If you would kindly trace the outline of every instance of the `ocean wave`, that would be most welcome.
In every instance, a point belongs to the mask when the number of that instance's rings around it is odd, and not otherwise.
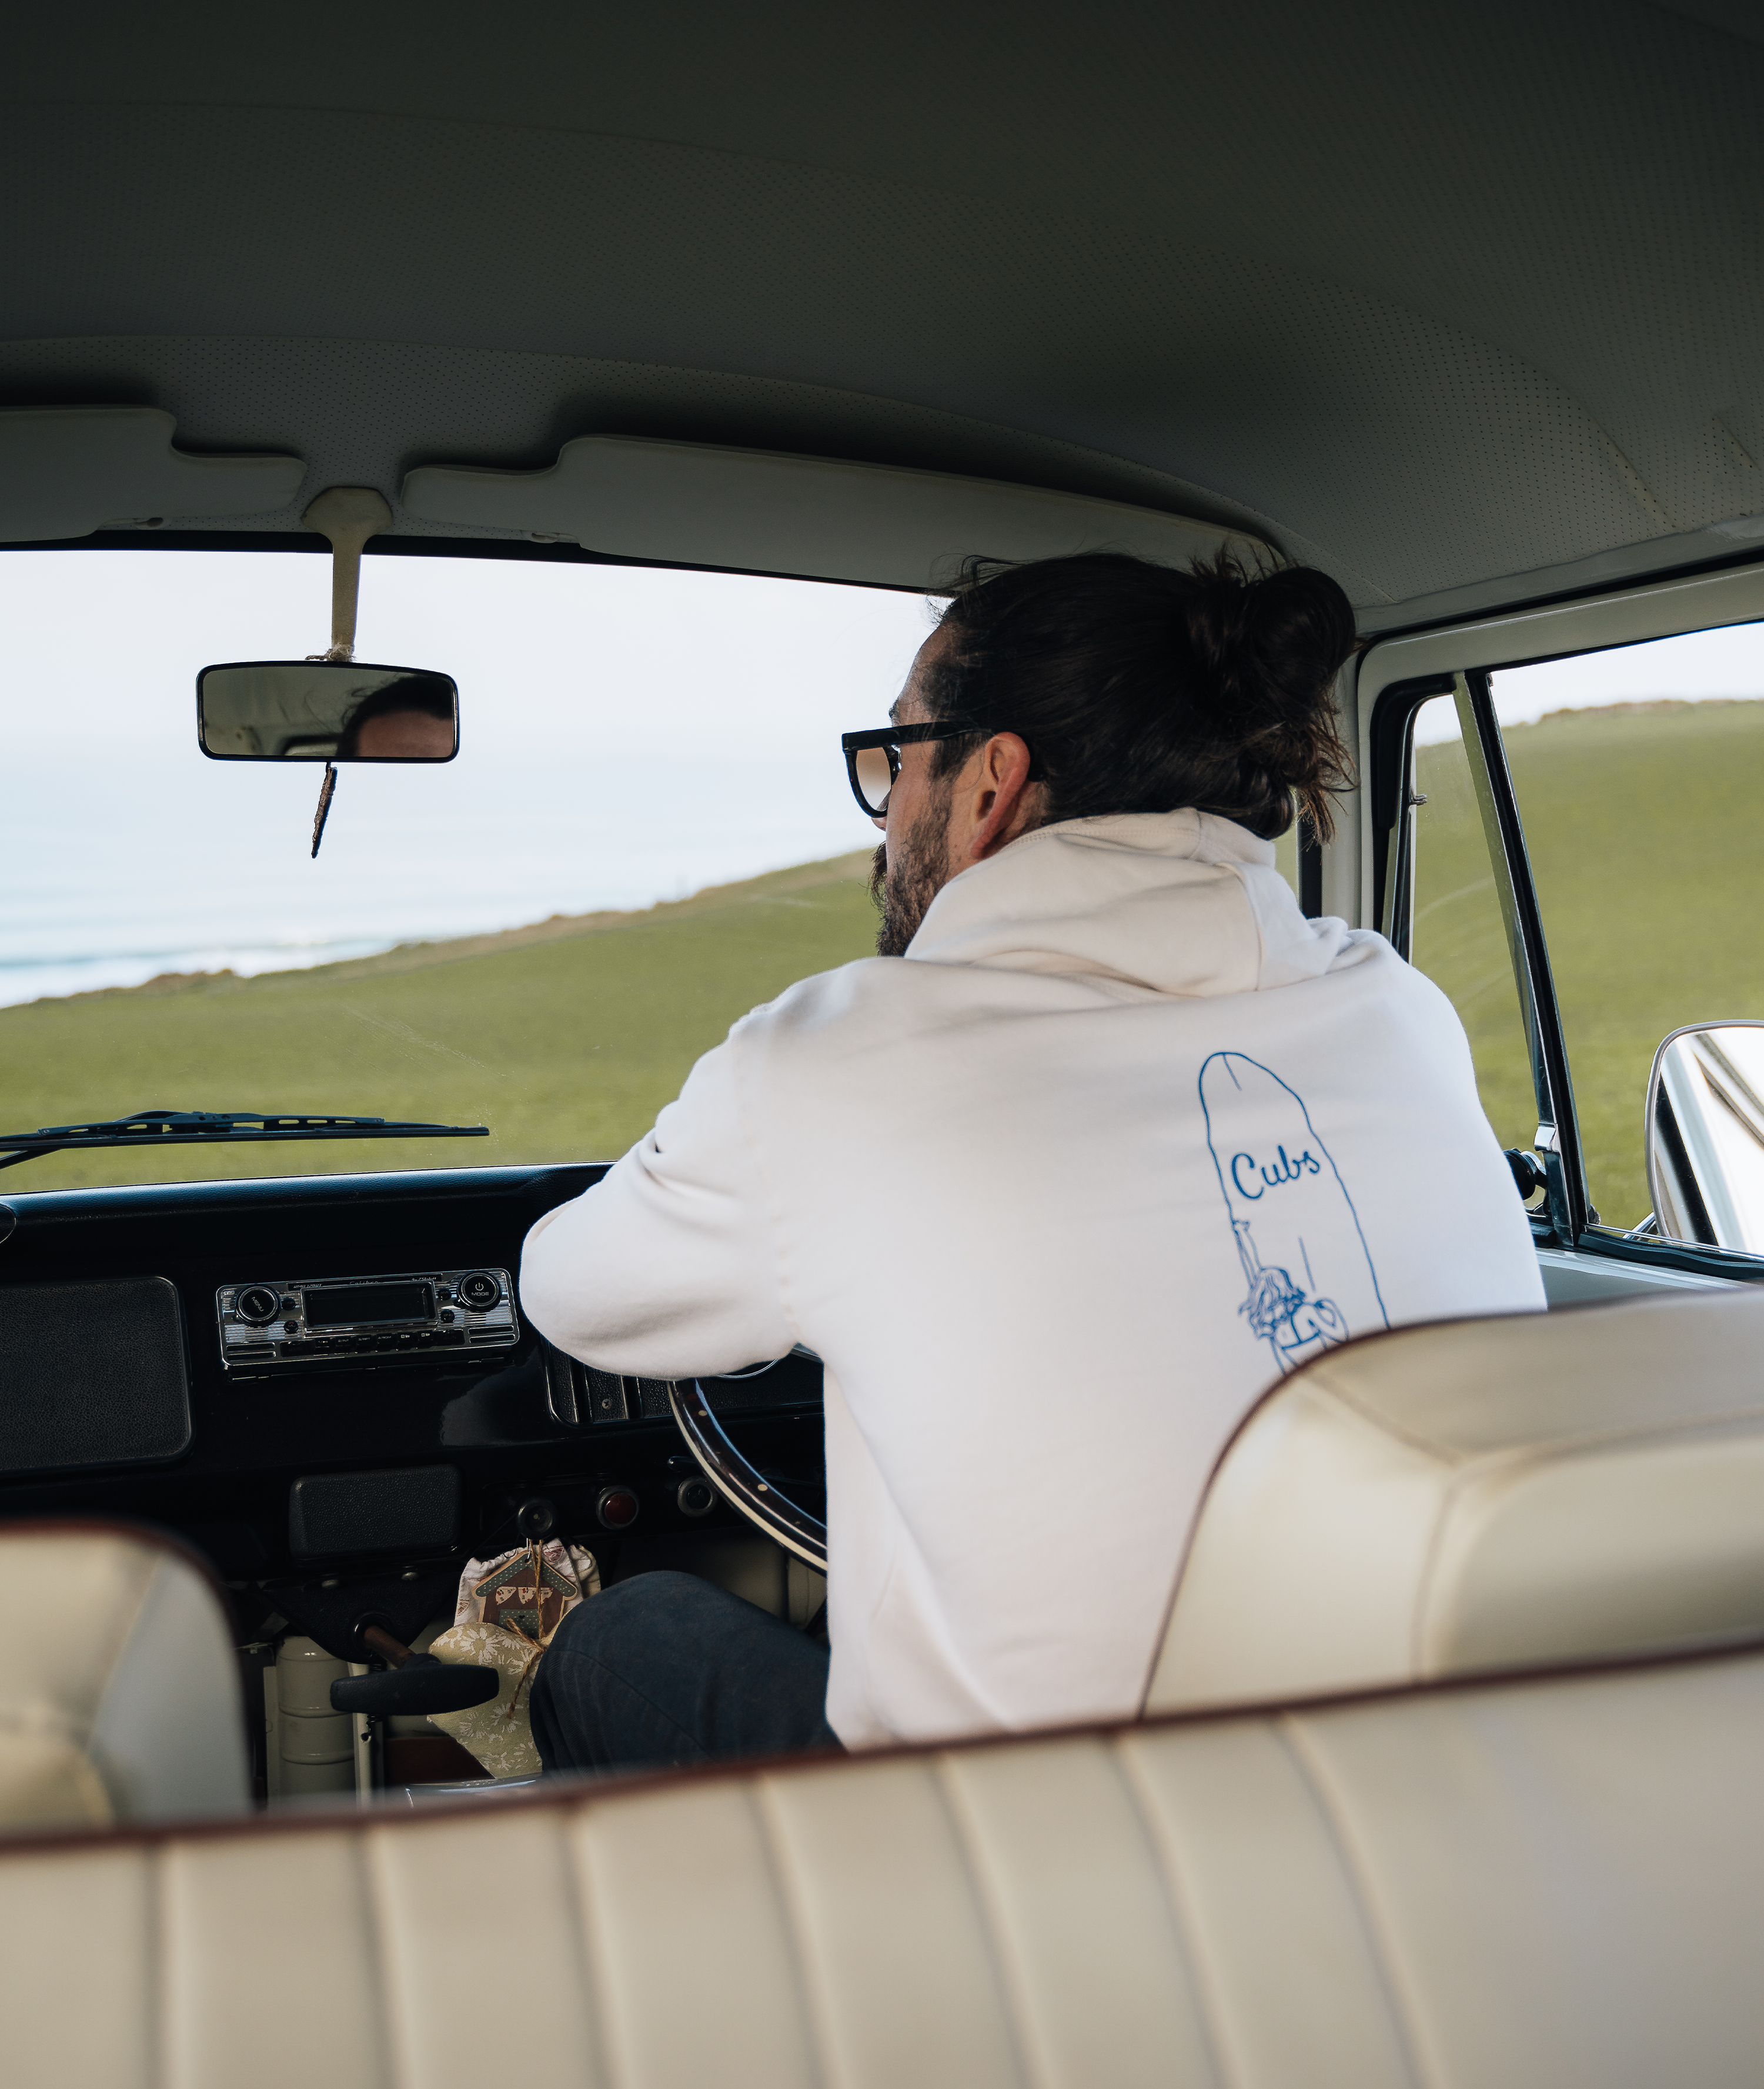
[[[392,937],[294,944],[190,946],[97,953],[43,954],[0,959],[0,1007],[119,988],[132,988],[165,976],[231,974],[246,977],[276,971],[305,969],[371,954],[391,948],[405,937]]]

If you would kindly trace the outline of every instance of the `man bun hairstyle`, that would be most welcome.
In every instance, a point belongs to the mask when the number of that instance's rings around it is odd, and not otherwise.
[[[923,685],[934,717],[973,723],[976,734],[1014,731],[1027,743],[1048,794],[1048,821],[1113,813],[1194,809],[1226,817],[1271,841],[1304,814],[1320,840],[1333,832],[1332,794],[1351,786],[1354,774],[1330,692],[1337,673],[1357,644],[1352,608],[1337,582],[1312,568],[1249,568],[1228,547],[1182,571],[1118,553],[1099,552],[1015,565],[970,559],[938,624],[947,637]],[[972,740],[938,743],[937,775],[952,774],[973,750]]]

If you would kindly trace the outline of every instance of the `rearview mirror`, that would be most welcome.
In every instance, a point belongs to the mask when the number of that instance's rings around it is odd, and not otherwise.
[[[1656,1229],[1660,1237],[1764,1255],[1764,1021],[1742,1020],[1684,1028],[1668,1036],[1655,1054],[1649,1085],[1646,1125],[1647,1174]]]
[[[453,678],[440,672],[315,659],[210,665],[197,678],[199,739],[204,754],[219,760],[330,762],[451,761],[458,750],[457,691]]]

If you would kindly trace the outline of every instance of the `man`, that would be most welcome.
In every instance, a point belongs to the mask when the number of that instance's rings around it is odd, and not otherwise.
[[[457,725],[451,686],[437,676],[405,676],[378,688],[357,702],[348,716],[334,758],[338,761],[440,761],[452,760],[457,750]]]
[[[1445,998],[1375,934],[1304,917],[1275,867],[1273,841],[1302,806],[1324,833],[1346,769],[1329,689],[1354,641],[1351,612],[1333,581],[1298,568],[1250,577],[1224,558],[1191,574],[1098,554],[970,577],[918,657],[890,727],[846,736],[852,788],[884,829],[879,955],[800,984],[743,1019],[605,1181],[533,1229],[521,1282],[528,1315],[560,1347],[607,1371],[670,1379],[725,1372],[803,1344],[824,1358],[831,1653],[709,1585],[655,1574],[620,1584],[573,1615],[538,1673],[534,1731],[550,1768],[596,1768],[839,1743],[848,1747],[1131,1714],[1140,1705],[1200,1494],[1221,1447],[1268,1384],[1333,1343],[1402,1322],[1543,1305],[1525,1214],[1479,1103],[1465,1035]]]

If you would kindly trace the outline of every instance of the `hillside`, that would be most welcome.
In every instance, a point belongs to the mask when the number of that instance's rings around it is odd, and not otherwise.
[[[646,1130],[694,1062],[744,1012],[801,977],[872,950],[876,920],[866,893],[867,853],[774,873],[635,913],[558,918],[496,936],[410,946],[339,965],[240,979],[227,974],[163,978],[144,985],[0,1009],[0,1130],[20,1130],[151,1107],[324,1111],[491,1126],[490,1139],[264,1144],[156,1154],[138,1147],[50,1156],[0,1174],[0,1192],[137,1181],[615,1157]]]

